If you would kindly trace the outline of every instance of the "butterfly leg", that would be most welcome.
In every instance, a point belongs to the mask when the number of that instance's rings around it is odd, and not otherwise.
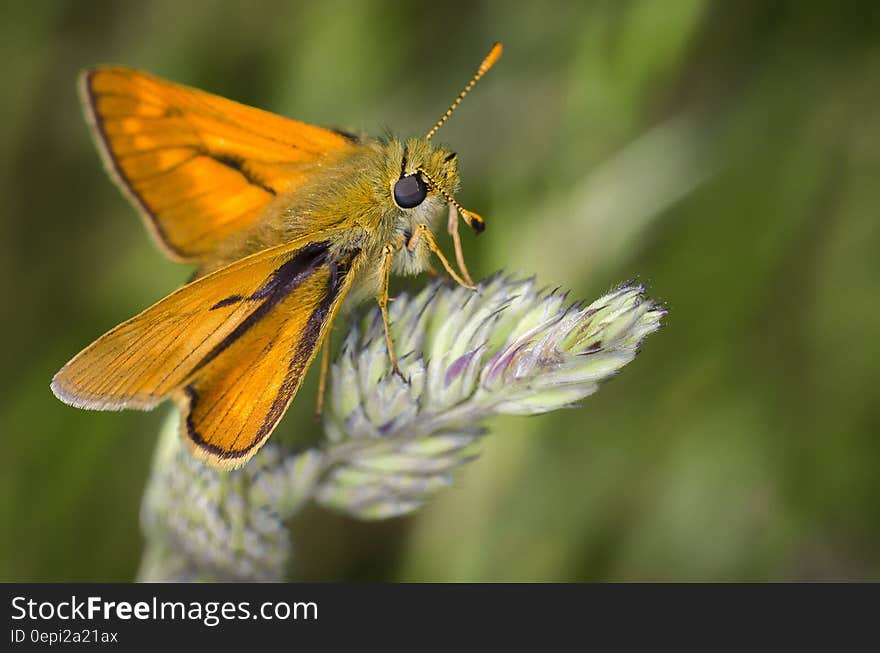
[[[463,251],[458,229],[459,219],[459,214],[455,204],[449,204],[449,211],[447,229],[453,240],[456,261],[464,279],[470,287],[475,285],[470,275],[464,260]]]
[[[406,246],[409,249],[413,249],[417,243],[419,239],[424,238],[426,241],[430,250],[438,257],[443,266],[453,279],[460,285],[469,289],[476,289],[472,281],[468,282],[461,278],[454,269],[439,247],[430,228],[427,224],[419,224]]]
[[[390,322],[388,314],[387,305],[389,300],[388,293],[391,267],[395,249],[390,245],[385,245],[384,252],[382,270],[382,281],[377,300],[382,316],[386,343],[392,369],[397,374],[403,378],[403,375],[399,368],[390,329]]]
[[[320,418],[323,412],[324,403],[327,379],[329,370],[330,356],[330,335],[328,332],[322,345],[320,369],[320,373],[317,393],[316,408],[315,415],[316,419]]]

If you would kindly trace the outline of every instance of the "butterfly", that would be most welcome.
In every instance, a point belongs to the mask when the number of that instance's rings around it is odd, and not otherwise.
[[[482,216],[462,208],[454,196],[460,182],[455,153],[430,141],[467,94],[500,57],[503,45],[496,43],[455,101],[424,137],[373,139],[303,123],[124,67],[102,66],[84,71],[79,82],[83,103],[107,172],[140,213],[154,240],[169,259],[197,265],[193,280],[97,339],[60,369],[50,388],[61,401],[79,408],[103,410],[151,409],[169,397],[180,407],[180,433],[195,456],[218,468],[231,469],[245,464],[267,440],[295,396],[319,349],[324,351],[319,384],[319,408],[326,380],[328,332],[341,309],[373,296],[381,310],[392,369],[399,370],[387,319],[389,274],[414,274],[427,270],[434,255],[457,284],[475,286],[464,262],[458,230],[459,218],[479,233],[485,228]],[[433,230],[443,209],[448,209],[447,226],[455,247],[456,270],[437,245]]]

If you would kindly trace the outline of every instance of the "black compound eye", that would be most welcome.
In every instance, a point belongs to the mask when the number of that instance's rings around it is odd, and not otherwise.
[[[427,186],[418,174],[401,177],[395,184],[393,193],[396,204],[402,208],[413,208],[419,205],[425,200],[427,193]]]

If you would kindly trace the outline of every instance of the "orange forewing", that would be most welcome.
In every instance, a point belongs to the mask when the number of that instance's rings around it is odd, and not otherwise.
[[[81,79],[82,96],[109,172],[142,213],[161,247],[172,260],[205,261],[220,244],[235,233],[252,226],[274,196],[292,190],[305,181],[314,166],[353,147],[353,137],[292,120],[192,88],[175,84],[129,68],[108,66],[85,71]]]
[[[351,283],[348,271],[353,260],[335,261],[326,243],[302,240],[260,252],[188,284],[98,339],[63,367],[53,379],[52,388],[56,395],[70,405],[94,409],[150,408],[171,395],[182,407],[182,431],[200,457],[230,468],[245,463],[271,433],[293,397]]]
[[[235,467],[247,461],[267,439],[292,400],[351,282],[338,268],[322,264],[247,332],[245,336],[235,340],[223,353],[199,369],[175,397],[181,407],[181,428],[195,455],[220,466]]]

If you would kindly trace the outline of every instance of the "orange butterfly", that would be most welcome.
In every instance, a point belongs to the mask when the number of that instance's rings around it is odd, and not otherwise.
[[[459,214],[476,231],[483,231],[483,218],[462,208],[452,196],[460,184],[455,154],[429,140],[503,51],[500,42],[494,46],[464,90],[425,137],[379,141],[305,124],[126,68],[107,66],[86,71],[81,78],[82,99],[108,172],[141,213],[154,238],[170,259],[198,264],[196,279],[99,338],[64,366],[50,384],[57,398],[75,407],[105,410],[150,409],[170,397],[181,407],[181,433],[196,456],[224,469],[242,466],[268,438],[292,400],[341,306],[373,295],[381,308],[392,367],[398,369],[388,325],[387,309],[389,272],[413,274],[426,270],[432,253],[459,284],[474,286],[464,264],[457,228]],[[459,274],[439,250],[432,231],[440,209],[447,205]],[[326,346],[318,397],[323,395],[327,360]]]

